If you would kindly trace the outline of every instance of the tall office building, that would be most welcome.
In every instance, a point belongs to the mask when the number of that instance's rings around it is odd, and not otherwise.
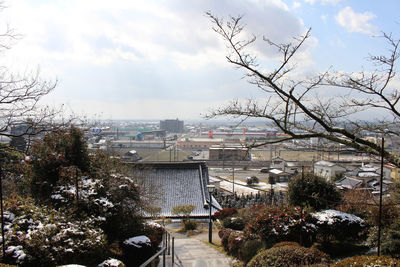
[[[177,119],[175,120],[164,120],[160,121],[160,130],[166,130],[167,132],[174,133],[183,133],[184,129],[184,122]]]

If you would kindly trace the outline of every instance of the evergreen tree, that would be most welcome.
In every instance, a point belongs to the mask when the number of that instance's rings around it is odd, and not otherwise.
[[[330,208],[336,206],[340,202],[342,197],[340,193],[334,184],[327,181],[323,178],[310,173],[302,175],[298,175],[289,182],[287,196],[289,204],[292,205],[304,207],[309,207],[317,211],[320,210]]]

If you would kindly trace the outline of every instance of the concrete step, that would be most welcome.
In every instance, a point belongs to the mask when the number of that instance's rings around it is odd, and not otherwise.
[[[202,241],[192,238],[187,238],[183,239],[175,239],[175,253],[178,257],[180,261],[175,258],[174,266],[172,266],[172,261],[171,256],[166,256],[166,261],[165,266],[170,267],[215,267],[213,266],[222,267],[228,267],[233,266],[232,259],[223,254],[202,242]],[[163,267],[162,256],[160,256],[160,262],[157,267]]]

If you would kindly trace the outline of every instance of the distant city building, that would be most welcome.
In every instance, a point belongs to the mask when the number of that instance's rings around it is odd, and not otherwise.
[[[189,138],[185,137],[187,138],[182,138],[177,142],[178,146],[178,148],[183,149],[195,149],[199,150],[204,149],[208,149],[212,146],[215,145],[219,145],[223,143],[225,139],[221,138],[212,138],[214,139],[206,138]]]
[[[271,168],[276,169],[282,170],[284,172],[291,174],[296,174],[299,172],[300,164],[297,162],[291,162],[287,161],[281,157],[279,156],[275,157],[274,156],[271,160]]]
[[[160,121],[160,130],[165,130],[170,133],[183,133],[184,129],[184,121],[182,121],[177,119],[175,120],[166,120]]]
[[[251,160],[251,156],[250,149],[247,148],[239,145],[214,145],[209,148],[209,160],[227,160],[227,161],[231,160],[244,161]]]
[[[148,149],[164,149],[166,148],[166,144],[164,141],[160,140],[149,140],[145,141],[127,140],[112,140],[114,141],[110,141],[110,147],[113,148],[119,148]]]

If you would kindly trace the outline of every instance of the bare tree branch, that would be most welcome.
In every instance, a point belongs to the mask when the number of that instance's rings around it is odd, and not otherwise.
[[[399,126],[400,112],[398,108],[400,94],[397,89],[392,87],[392,82],[396,76],[396,63],[399,57],[399,40],[395,40],[391,35],[383,34],[382,38],[386,40],[390,48],[388,56],[370,56],[370,60],[375,63],[377,69],[371,73],[364,71],[357,73],[340,73],[329,70],[308,79],[292,80],[288,75],[293,71],[295,66],[294,57],[310,37],[310,28],[303,35],[286,44],[278,44],[263,36],[263,40],[267,45],[276,48],[281,57],[280,63],[270,73],[264,73],[258,64],[256,55],[248,52],[248,48],[258,40],[255,36],[247,40],[243,39],[244,26],[242,22],[242,16],[231,17],[226,23],[209,12],[207,14],[214,26],[214,31],[220,35],[226,43],[228,48],[227,60],[235,66],[245,70],[250,83],[256,86],[268,95],[268,103],[261,104],[250,100],[244,105],[239,100],[231,102],[228,106],[215,110],[207,116],[212,117],[229,115],[240,118],[263,118],[270,122],[282,132],[290,136],[279,141],[320,137],[374,155],[381,155],[380,145],[364,138],[361,134],[361,130],[367,130],[386,135],[400,135],[392,126],[390,131],[384,128],[392,122]],[[394,118],[390,121],[383,120],[376,124],[354,120],[351,116],[359,112],[373,109],[386,110]],[[340,95],[332,97],[320,97],[318,91],[325,89],[340,88]],[[384,151],[384,156],[388,161],[400,166],[400,158],[388,151]],[[261,145],[278,142],[274,141],[258,144]],[[342,126],[346,123],[352,127]]]

